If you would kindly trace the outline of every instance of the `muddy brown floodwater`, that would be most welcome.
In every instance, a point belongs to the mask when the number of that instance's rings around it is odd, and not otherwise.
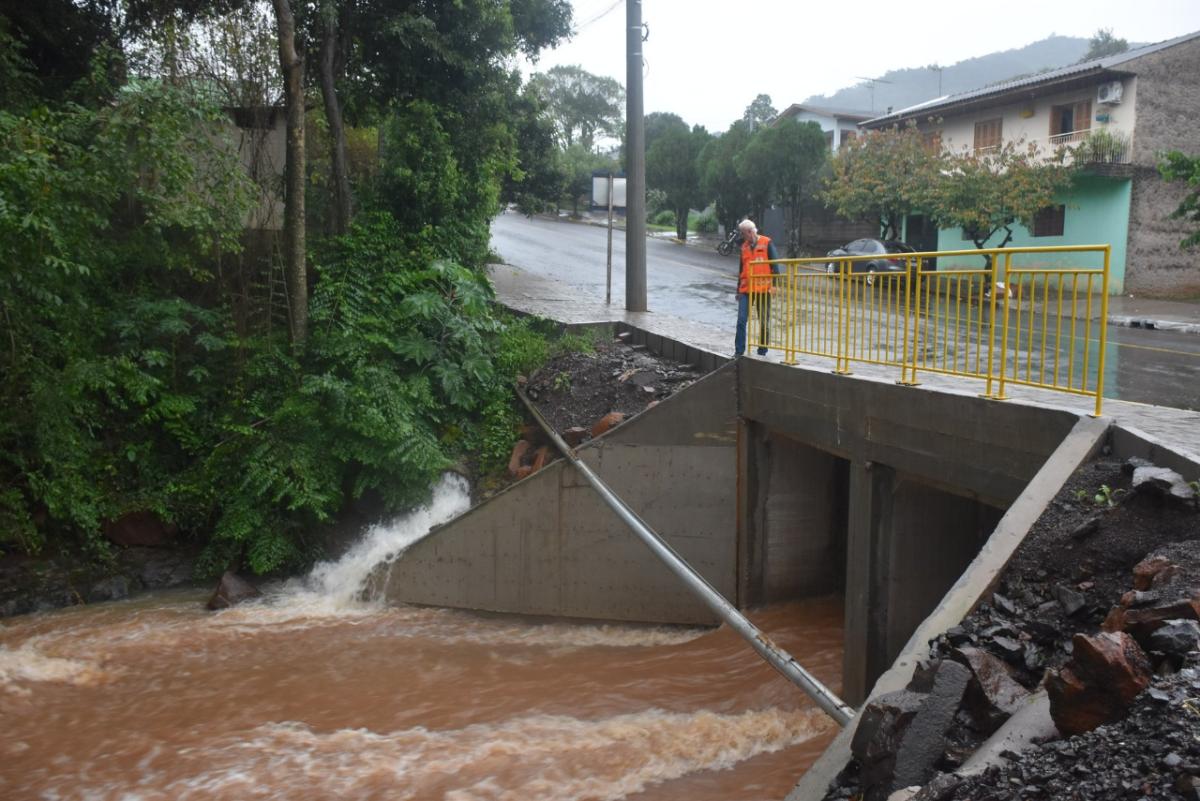
[[[397,554],[421,532],[466,508],[466,487],[449,479],[440,486],[430,509],[372,532],[339,563],[322,565],[308,578],[272,589],[261,602],[207,614],[197,593],[166,594],[0,621],[0,798],[7,799],[420,799],[697,799],[781,799],[836,732],[835,727],[799,690],[776,674],[730,631],[533,621],[416,607],[388,608],[357,597],[370,569]],[[825,683],[837,689],[842,655],[840,598],[776,605],[751,617]]]

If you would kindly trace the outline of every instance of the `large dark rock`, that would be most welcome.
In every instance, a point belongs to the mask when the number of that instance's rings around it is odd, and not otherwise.
[[[966,707],[976,726],[983,734],[989,735],[995,731],[1025,703],[1029,694],[1018,682],[1013,679],[1005,662],[982,648],[965,647],[954,650],[951,656],[971,670],[972,679],[966,693]]]
[[[128,597],[130,590],[130,581],[126,576],[120,575],[106,577],[97,581],[87,590],[86,601],[90,603],[119,600]]]
[[[1150,684],[1151,668],[1146,655],[1136,641],[1124,632],[1103,632],[1093,636],[1078,634],[1073,638],[1073,658],[1059,671],[1052,671],[1047,675],[1046,686],[1050,701],[1051,716],[1061,733],[1068,736],[1090,731],[1101,725],[1122,720],[1135,697]]]
[[[1192,651],[1200,649],[1200,624],[1196,620],[1180,619],[1167,621],[1149,636],[1147,644],[1150,649],[1161,653],[1182,656]]]
[[[861,766],[860,783],[864,801],[885,801],[895,789],[923,784],[934,774],[934,767],[946,749],[945,734],[958,710],[971,675],[966,667],[950,660],[944,660],[936,664],[925,666],[913,686],[929,687],[927,694],[909,689],[879,697],[865,708],[851,745],[851,750]]]
[[[938,666],[933,686],[904,734],[896,758],[891,790],[923,784],[933,776],[935,765],[946,749],[945,734],[958,710],[972,674],[966,667],[954,661],[944,660]]]
[[[896,756],[905,733],[915,717],[925,699],[926,695],[906,690],[882,695],[866,706],[862,713],[851,744],[852,755],[859,761],[861,786],[867,793],[864,797],[873,800],[885,798],[890,791],[895,770]]]
[[[106,522],[103,527],[104,536],[112,542],[123,547],[141,546],[146,547],[167,547],[174,544],[178,528],[173,524],[162,521],[154,512],[143,510],[125,514],[118,519]]]
[[[1141,492],[1148,491],[1180,501],[1191,502],[1195,496],[1194,490],[1180,474],[1170,469],[1150,465],[1136,467],[1132,474],[1131,484],[1134,490]]]
[[[149,589],[168,588],[182,585],[191,581],[193,574],[193,552],[176,549],[168,549],[133,547],[122,550],[118,555],[121,571],[143,587]]]
[[[228,570],[223,575],[214,593],[207,603],[208,610],[218,610],[230,607],[250,599],[257,597],[261,594],[255,587]]]

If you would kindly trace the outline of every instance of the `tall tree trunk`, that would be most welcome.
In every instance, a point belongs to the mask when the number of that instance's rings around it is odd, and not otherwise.
[[[272,0],[276,17],[281,71],[284,80],[287,121],[285,182],[284,253],[290,304],[290,332],[293,345],[298,346],[306,340],[308,315],[307,295],[305,209],[305,114],[303,90],[303,62],[296,46],[294,17],[288,0]]]
[[[676,230],[677,238],[686,243],[687,239],[687,235],[688,217],[690,209],[685,205],[682,209],[676,209]]]
[[[330,134],[330,152],[333,186],[333,227],[335,235],[347,233],[352,215],[352,204],[347,167],[345,131],[340,104],[336,91],[335,78],[335,64],[338,46],[338,12],[332,3],[325,2],[322,9],[323,21],[323,31],[321,47],[320,74],[322,96]]]

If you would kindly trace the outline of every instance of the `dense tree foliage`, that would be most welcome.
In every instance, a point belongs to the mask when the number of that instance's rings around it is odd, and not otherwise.
[[[531,80],[531,87],[539,93],[548,108],[555,123],[563,148],[578,144],[590,151],[595,149],[599,137],[619,138],[623,132],[624,88],[615,79],[595,75],[575,65],[555,66],[546,72],[534,75]]]
[[[0,549],[85,546],[99,558],[107,553],[102,528],[127,513],[151,511],[206,547],[205,568],[216,571],[238,561],[260,573],[297,565],[313,556],[314,534],[359,498],[370,497],[392,510],[422,498],[437,472],[465,457],[485,465],[501,463],[517,420],[509,394],[512,378],[546,353],[544,342],[528,325],[498,318],[483,271],[489,219],[498,211],[501,189],[518,196],[528,175],[556,182],[554,170],[537,165],[548,120],[509,67],[509,56],[553,43],[569,28],[569,5],[561,0],[466,0],[460,3],[293,2],[295,58],[311,66],[332,21],[337,44],[332,87],[352,124],[369,127],[365,137],[349,130],[342,145],[363,150],[346,161],[358,216],[344,235],[309,236],[305,248],[308,337],[287,336],[287,294],[281,293],[278,240],[245,252],[245,225],[266,194],[278,197],[280,175],[249,175],[231,117],[270,121],[283,85],[275,19],[259,4],[146,1],[123,4],[124,17],[104,16],[114,5],[75,3],[58,32],[0,14],[0,360],[0,406]],[[63,48],[79,40],[86,67],[53,73],[29,56],[32,48]],[[319,197],[330,187],[331,155],[301,171],[298,192]],[[330,202],[311,205],[305,223],[336,235]],[[318,106],[304,133],[331,142],[330,108]],[[317,75],[302,73],[303,92],[313,97]]]
[[[746,107],[742,118],[749,128],[753,132],[775,119],[778,114],[772,103],[771,97],[766,94],[760,94]]]
[[[801,226],[803,204],[813,196],[818,176],[828,160],[828,145],[820,125],[814,122],[800,123],[788,117],[760,130],[750,140],[738,163],[742,177],[754,187],[761,187],[761,191],[771,201],[776,201],[785,209],[786,247],[788,257],[800,255],[803,234]]]
[[[1090,38],[1087,52],[1081,60],[1085,61],[1126,52],[1130,48],[1126,39],[1115,37],[1111,29],[1101,28]]]
[[[1175,150],[1164,155],[1159,166],[1160,173],[1166,181],[1184,181],[1188,188],[1184,197],[1172,215],[1173,219],[1182,219],[1198,228],[1181,241],[1181,247],[1186,248],[1200,247],[1200,156],[1188,156]]]
[[[646,180],[648,189],[661,190],[664,194],[665,207],[675,212],[676,237],[686,240],[689,209],[706,206],[707,199],[701,190],[699,171],[699,155],[711,137],[703,127],[697,126],[691,129],[679,118],[672,115],[662,115],[660,120],[647,120]]]
[[[894,239],[900,236],[902,222],[905,216],[925,209],[928,204],[927,191],[945,172],[945,156],[939,143],[930,139],[913,125],[908,127],[866,132],[855,139],[843,143],[832,159],[832,173],[826,183],[825,202],[841,216],[857,220],[879,220],[885,238]]]
[[[709,198],[715,201],[718,220],[726,230],[733,230],[739,221],[750,213],[752,205],[751,187],[738,171],[737,164],[751,137],[746,122],[738,120],[726,132],[708,142],[702,150],[699,159],[699,169],[702,192]]]
[[[1056,202],[1057,198],[1071,186],[1071,171],[1063,162],[1063,154],[1047,158],[1036,145],[1010,141],[997,148],[977,153],[969,152],[947,155],[943,174],[927,187],[924,205],[942,227],[960,227],[974,242],[977,247],[1005,247],[1013,237],[1013,226],[1019,224],[1031,230],[1036,213]]]

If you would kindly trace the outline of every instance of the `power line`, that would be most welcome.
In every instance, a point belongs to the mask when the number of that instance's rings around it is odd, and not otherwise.
[[[605,17],[617,8],[624,0],[615,0],[608,8],[584,22],[576,26],[575,31],[576,33]]]

